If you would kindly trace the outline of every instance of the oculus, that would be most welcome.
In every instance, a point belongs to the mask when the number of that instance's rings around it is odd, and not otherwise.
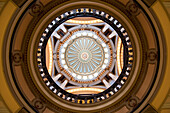
[[[64,99],[73,102],[81,104],[87,104],[97,102],[108,98],[113,95],[121,89],[127,80],[130,73],[133,62],[133,50],[129,36],[125,29],[118,20],[106,13],[98,10],[87,8],[79,8],[81,9],[76,9],[66,12],[53,20],[46,28],[42,34],[39,43],[37,53],[37,60],[40,74],[47,87],[54,93]]]

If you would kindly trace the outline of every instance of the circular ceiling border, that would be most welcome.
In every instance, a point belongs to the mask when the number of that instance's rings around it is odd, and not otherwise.
[[[41,75],[44,81],[49,88],[55,93],[64,99],[67,100],[73,101],[73,99],[75,103],[82,103],[84,100],[86,105],[88,100],[89,101],[91,103],[103,100],[108,98],[117,92],[122,86],[128,78],[130,71],[132,67],[133,57],[133,51],[131,43],[128,35],[125,29],[118,21],[111,16],[101,11],[100,11],[93,9],[82,8],[80,9],[75,9],[67,12],[58,17],[51,22],[45,30],[42,35],[39,44],[37,54],[39,54],[37,57],[38,65]],[[45,55],[45,50],[47,42],[48,39],[54,30],[51,29],[56,29],[55,25],[59,26],[60,25],[60,21],[62,22],[67,20],[71,18],[68,17],[74,18],[75,17],[86,17],[86,15],[89,16],[93,16],[99,19],[99,18],[103,20],[104,21],[108,21],[109,24],[116,29],[116,31],[120,36],[122,40],[123,45],[125,48],[125,60],[123,68],[121,73],[119,77],[113,85],[105,91],[99,94],[97,94],[89,96],[73,95],[68,93],[55,84],[53,80],[51,78],[46,68],[43,67],[47,67],[45,65]],[[88,10],[90,12],[85,12]],[[99,14],[96,13],[98,12]]]
[[[147,61],[146,62],[150,64],[156,64],[157,60],[159,61],[159,53],[157,53],[157,51],[159,52],[156,48],[156,50],[149,47],[150,49],[147,51],[148,52],[143,54],[143,59],[145,55],[148,57],[149,57],[149,60],[147,57]],[[22,51],[17,51],[14,49],[14,52],[13,50],[12,55],[14,59],[12,61],[12,68],[14,65],[14,67],[16,66],[23,65],[22,60],[23,58],[27,58],[27,56],[23,56],[22,58],[23,51],[21,52]],[[130,98],[130,99],[124,100],[128,101],[127,105],[126,105],[129,110],[131,110],[135,108],[138,103],[139,104],[140,103],[140,99],[144,98],[142,97],[143,98],[139,98],[139,94],[138,94],[137,98],[132,96],[133,97],[129,96]],[[28,101],[30,101],[30,103],[37,103],[36,99],[35,98],[32,102],[28,99],[30,99],[29,95],[28,95],[23,92],[26,97],[27,97]],[[132,10],[132,12],[135,16],[138,15],[140,14],[137,14],[138,11],[133,12]],[[131,101],[129,100],[135,100],[136,104],[132,104],[131,105]],[[43,110],[41,107],[40,111],[44,111],[45,108],[43,106]],[[28,59],[24,59],[24,61],[26,60],[27,63],[30,60]],[[137,30],[138,34],[140,30],[139,29],[141,28],[137,28]],[[39,101],[41,101],[43,100],[43,103],[45,102],[46,104],[46,100],[44,100],[43,99]],[[15,72],[16,76],[18,73],[19,72]],[[142,69],[146,71],[147,70],[143,68]],[[110,108],[105,111],[110,110],[111,110]],[[142,21],[138,18],[139,20],[137,21]],[[155,71],[154,73],[153,71],[153,77],[154,75]],[[14,46],[14,48],[17,48],[17,47]],[[131,4],[130,2],[127,4]],[[42,5],[41,3],[40,8]],[[145,44],[148,46],[150,45]],[[27,51],[26,54],[24,55],[27,55]],[[133,23],[137,24],[134,22],[133,22]],[[146,33],[147,32],[143,33],[146,34]],[[16,45],[15,42],[14,45]],[[148,74],[146,72],[144,73]],[[34,81],[35,83],[34,79],[32,82]],[[20,87],[21,89],[23,88],[21,87]],[[140,16],[142,17],[141,14]],[[23,67],[22,69],[24,70]],[[138,87],[140,86],[135,86]],[[136,105],[135,106],[134,106],[132,105]],[[142,32],[144,32],[143,30]],[[155,37],[154,35],[153,37]],[[16,40],[18,40],[17,38]],[[151,59],[150,57],[151,55]],[[19,58],[19,62],[18,60]],[[133,88],[135,88],[134,86]],[[129,6],[130,8],[130,5]],[[35,14],[35,11],[34,12]],[[17,36],[17,33],[16,34]],[[141,37],[141,34],[140,35]],[[143,43],[142,44],[143,46]]]

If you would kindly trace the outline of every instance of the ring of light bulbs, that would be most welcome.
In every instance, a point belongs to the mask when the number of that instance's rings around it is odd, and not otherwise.
[[[65,43],[61,46],[59,46],[61,52],[60,53],[60,60],[59,60],[61,65],[66,71],[72,75],[73,79],[80,81],[90,81],[96,79],[107,66],[108,68],[110,61],[110,55],[111,57],[110,51],[112,51],[109,47],[95,32],[87,30],[79,30],[81,31],[74,32],[70,38],[66,37],[67,41],[63,40]],[[86,53],[88,57],[88,59],[84,60],[81,57],[82,53]],[[60,71],[62,70],[57,70]]]
[[[129,75],[132,68],[133,60],[133,51],[130,39],[124,27],[120,24],[118,20],[106,13],[98,10],[87,8],[81,8],[79,9],[75,9],[67,12],[54,19],[47,27],[41,36],[37,51],[37,62],[40,73],[41,76],[46,85],[51,91],[65,100],[67,100],[76,103],[82,104],[83,100],[84,104],[93,103],[106,99],[113,95],[120,90],[127,80]],[[56,27],[60,25],[65,21],[75,17],[81,16],[83,17],[87,17],[90,15],[91,17],[95,17],[104,21],[109,24],[112,28],[114,28],[121,39],[124,47],[124,52],[126,56],[125,59],[124,63],[123,68],[118,78],[115,78],[114,78],[112,73],[111,72],[107,73],[113,80],[115,79],[115,82],[105,90],[101,93],[97,93],[99,94],[85,96],[81,95],[76,95],[69,93],[66,91],[62,89],[63,88],[54,82],[54,81],[49,74],[47,69],[46,67],[44,55],[46,46],[48,41],[48,39],[56,28]],[[57,77],[61,77],[62,75],[63,74],[59,73],[58,72],[56,79],[58,79]],[[103,43],[101,43],[102,47],[106,45]],[[62,83],[68,82],[68,80],[66,80]],[[60,57],[62,58],[63,56],[61,53]],[[58,37],[59,40],[62,37]],[[74,77],[74,74],[70,76]],[[103,70],[106,67],[104,66]],[[67,69],[67,67],[64,68]],[[103,82],[105,82],[104,79]],[[103,50],[106,51],[108,50]]]

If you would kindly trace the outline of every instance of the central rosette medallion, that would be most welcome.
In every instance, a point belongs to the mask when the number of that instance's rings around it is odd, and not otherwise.
[[[79,37],[75,39],[74,39],[72,43],[68,45],[68,47],[66,49],[66,61],[71,70],[76,74],[81,75],[85,75],[94,74],[95,72],[99,72],[100,69],[99,68],[103,63],[104,56],[103,53],[103,49],[101,45],[94,39],[91,37]]]
[[[110,58],[109,59],[110,54],[110,50],[109,48],[102,39],[93,32],[91,31],[77,31],[79,32],[75,32],[71,37],[66,40],[61,48],[61,64],[62,64],[64,69],[68,71],[72,77],[78,80],[81,80],[86,81],[94,79],[99,76],[102,71],[108,66]]]
[[[81,59],[86,61],[89,57],[88,53],[87,52],[83,52],[81,55]]]

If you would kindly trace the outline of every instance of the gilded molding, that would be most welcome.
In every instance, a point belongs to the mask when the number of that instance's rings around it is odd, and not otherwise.
[[[159,113],[149,104],[140,112],[143,113]]]
[[[52,107],[53,112],[61,111],[59,112],[69,112],[70,108],[69,110],[67,110],[63,107],[59,106],[51,100],[48,97],[48,96],[43,93],[37,85],[36,81],[34,78],[34,76],[38,75],[38,69],[39,68],[35,67],[36,73],[33,74],[30,70],[29,63],[32,62],[36,65],[36,61],[35,56],[36,51],[33,51],[31,54],[35,55],[31,61],[29,58],[30,52],[29,48],[32,42],[31,43],[33,36],[35,30],[36,32],[37,23],[43,18],[45,18],[43,16],[55,7],[56,7],[62,3],[67,2],[65,1],[52,1],[47,4],[48,5],[43,6],[41,2],[36,2],[31,5],[26,13],[27,14],[31,15],[31,17],[33,17],[30,22],[29,26],[25,32],[23,38],[23,42],[11,42],[14,43],[22,43],[22,47],[20,51],[23,51],[23,53],[17,51],[17,52],[11,50],[12,55],[12,60],[11,60],[14,64],[13,68],[17,65],[23,64],[22,65],[22,71],[25,73],[22,76],[26,79],[26,83],[27,83],[32,93],[34,94],[35,98],[40,98],[36,100],[36,99],[31,102],[29,101],[33,107],[39,111],[40,112],[42,112],[46,109],[44,108],[48,108]],[[131,46],[138,47],[140,51],[141,51],[140,56],[142,60],[140,64],[142,68],[138,70],[138,74],[134,81],[133,85],[126,93],[124,97],[120,97],[120,98],[116,103],[112,103],[112,105],[102,109],[96,110],[96,112],[104,112],[114,111],[114,112],[119,110],[122,109],[122,106],[126,106],[130,113],[132,110],[140,104],[146,95],[147,94],[143,94],[140,99],[135,95],[140,87],[143,81],[146,76],[146,72],[148,64],[149,61],[149,63],[153,63],[157,62],[157,57],[158,59],[159,55],[155,50],[158,48],[154,48],[154,50],[149,50],[147,46],[150,43],[146,40],[147,36],[144,32],[145,29],[142,28],[136,16],[143,12],[141,11],[140,6],[134,2],[128,2],[126,6],[122,5],[115,1],[109,0],[101,0],[105,2],[106,2],[115,7],[119,8],[122,12],[124,14],[125,14],[134,25],[135,31],[137,31],[136,35],[139,35],[139,39],[135,39],[143,46],[135,45],[133,41]],[[61,98],[60,99],[55,95],[51,94],[50,90],[46,88],[45,84],[42,82],[42,78],[38,77],[43,85],[40,87],[44,87],[49,93],[49,95],[51,95],[56,98],[54,99],[60,100]],[[113,99],[120,94],[116,94],[115,96],[105,100],[106,103],[110,100],[108,99]],[[35,41],[39,40],[40,36],[43,31],[44,27],[43,29],[42,27],[40,32],[41,32]],[[122,91],[127,88],[125,87],[124,87],[120,90]],[[33,46],[37,47],[38,42]],[[69,102],[65,102],[66,104],[70,105],[70,103]],[[44,24],[49,24],[50,20]],[[146,91],[148,91],[150,87],[149,85]],[[78,105],[74,103],[72,105],[76,106]],[[102,103],[97,103],[96,106],[97,106]],[[154,78],[154,74],[150,75]],[[116,19],[120,19],[117,16]],[[131,78],[129,78],[128,81],[129,82]],[[151,84],[152,82],[152,78],[150,82]],[[135,69],[135,65],[133,68]],[[27,95],[24,91],[25,95]],[[61,100],[63,102],[65,100]],[[115,5],[119,4],[118,6]],[[124,27],[128,28],[127,26]],[[125,84],[128,85],[128,83]],[[23,26],[18,26],[21,27]],[[130,31],[129,29],[128,32]],[[13,46],[15,45],[10,45]],[[34,49],[37,50],[36,48]],[[90,103],[89,106],[90,108]]]
[[[44,5],[43,7],[43,4],[39,1],[35,2],[31,7],[30,10],[30,14],[33,16],[37,16],[41,13],[42,13]]]
[[[17,112],[20,113],[30,113],[24,106],[23,109],[22,107],[20,111]]]
[[[27,0],[12,0],[17,6],[21,8],[25,3]]]
[[[20,65],[23,59],[23,53],[22,55],[21,51],[20,51],[16,50],[18,51],[14,51],[12,56],[12,60],[15,66],[16,65]]]
[[[149,7],[151,7],[155,2],[156,1],[158,0],[141,0]]]

